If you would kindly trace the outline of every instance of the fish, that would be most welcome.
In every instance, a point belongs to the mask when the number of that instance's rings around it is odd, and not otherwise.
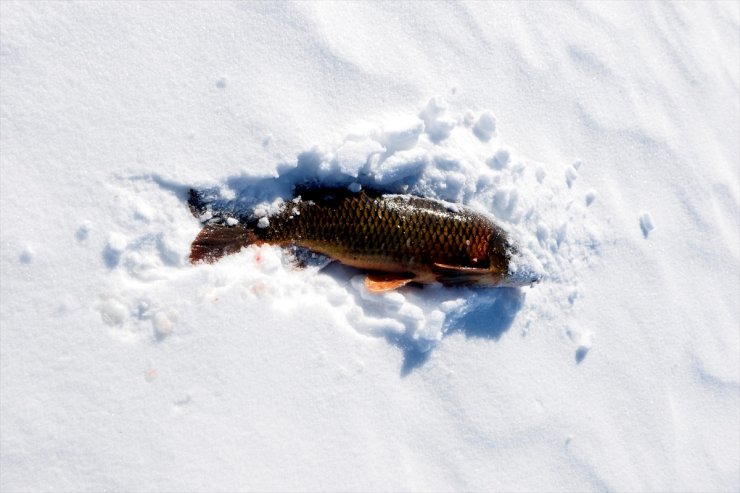
[[[253,214],[237,218],[222,215],[207,219],[191,246],[190,263],[212,263],[247,246],[264,244],[302,248],[366,272],[365,285],[370,292],[379,293],[394,290],[411,283],[425,284],[440,283],[446,286],[472,285],[498,287],[515,287],[531,285],[540,281],[542,276],[538,269],[527,264],[517,244],[504,229],[487,216],[464,206],[406,194],[389,194],[363,188],[357,192],[344,188],[317,188],[303,190],[270,216]],[[191,188],[188,201],[192,212],[196,217],[212,216],[199,192]]]

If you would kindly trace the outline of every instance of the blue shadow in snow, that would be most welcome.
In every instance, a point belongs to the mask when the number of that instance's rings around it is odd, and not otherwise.
[[[113,269],[117,267],[120,261],[122,251],[114,249],[108,244],[104,249],[102,253],[103,259],[105,264],[108,269]]]
[[[442,329],[444,337],[454,333],[461,333],[467,338],[497,341],[509,329],[523,305],[525,296],[521,288],[450,287],[442,288],[431,288],[416,284],[411,284],[399,289],[400,293],[419,295],[442,301],[466,296],[466,304],[457,312],[447,313]],[[428,348],[420,347],[420,341],[413,339],[409,333],[400,334],[394,331],[381,336],[389,343],[399,348],[403,354],[403,363],[400,373],[403,378],[425,364],[434,350],[434,343]],[[342,284],[349,285],[353,277],[364,272],[335,262],[322,267],[321,272],[331,276]],[[368,304],[356,290],[349,290],[358,305],[362,306],[366,316],[383,318],[392,316],[382,310],[379,305]],[[423,292],[429,290],[428,295]]]
[[[458,314],[450,314],[444,328],[444,337],[453,333],[463,333],[466,338],[478,338],[498,341],[511,326],[516,316],[523,306],[524,294],[520,288],[475,288],[476,298],[470,306],[464,309]],[[434,349],[423,351],[413,342],[404,337],[389,337],[388,340],[402,349],[404,358],[400,376],[404,377],[425,364]]]
[[[163,189],[170,191],[186,204],[188,203],[188,193],[191,188],[197,189],[201,202],[211,208],[214,216],[243,218],[251,216],[256,205],[262,203],[271,203],[278,198],[289,200],[294,197],[296,187],[312,188],[317,187],[330,187],[345,188],[355,181],[365,188],[387,193],[402,193],[418,181],[426,165],[426,161],[410,162],[401,172],[391,173],[381,182],[377,182],[369,172],[370,161],[374,154],[369,155],[364,168],[355,176],[343,172],[336,157],[327,160],[327,156],[316,150],[309,150],[299,154],[295,163],[282,163],[277,166],[277,176],[240,174],[227,177],[224,186],[199,187],[183,184],[165,178],[155,173],[134,176],[130,179],[150,180],[156,183]]]

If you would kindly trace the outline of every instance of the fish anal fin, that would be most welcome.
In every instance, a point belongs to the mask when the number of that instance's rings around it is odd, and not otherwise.
[[[364,283],[366,288],[373,293],[380,293],[395,290],[413,281],[413,278],[403,274],[385,273],[369,273],[366,277]]]
[[[241,248],[254,242],[255,238],[253,232],[242,226],[237,226],[231,227],[221,224],[207,224],[201,230],[191,245],[190,259],[191,263],[205,262],[212,263],[226,255],[238,252]]]

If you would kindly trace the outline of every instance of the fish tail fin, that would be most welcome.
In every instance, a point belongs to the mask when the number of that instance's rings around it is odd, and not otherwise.
[[[256,238],[254,231],[241,225],[231,226],[231,227],[224,224],[205,224],[191,245],[190,260],[191,263],[197,263],[201,262],[212,263],[224,256],[229,254],[236,253],[244,247],[254,243]]]

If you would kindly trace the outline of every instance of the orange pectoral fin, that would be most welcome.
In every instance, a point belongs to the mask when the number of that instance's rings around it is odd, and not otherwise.
[[[394,290],[407,284],[413,280],[413,278],[403,277],[394,277],[393,274],[371,274],[373,273],[367,275],[364,282],[365,285],[368,290],[373,293],[380,293]]]

